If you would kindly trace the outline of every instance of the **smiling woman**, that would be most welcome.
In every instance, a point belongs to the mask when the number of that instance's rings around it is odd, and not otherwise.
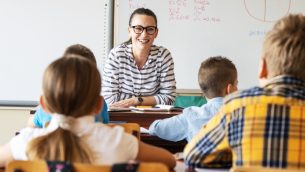
[[[102,93],[106,101],[114,107],[124,107],[142,105],[173,104],[176,94],[176,84],[174,72],[174,63],[170,52],[164,47],[153,45],[154,39],[158,36],[157,17],[151,10],[143,8],[138,8],[130,15],[128,33],[130,38],[128,41],[123,43],[112,49],[106,62],[103,71],[103,82]]]

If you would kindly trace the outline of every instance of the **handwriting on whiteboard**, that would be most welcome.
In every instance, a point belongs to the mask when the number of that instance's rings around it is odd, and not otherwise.
[[[168,20],[171,21],[187,21],[208,22],[220,22],[221,18],[217,16],[209,14],[208,11],[212,2],[211,0],[168,0]],[[128,0],[128,4],[130,12],[131,12],[137,8],[142,7],[148,8],[145,2],[146,1],[136,0]]]

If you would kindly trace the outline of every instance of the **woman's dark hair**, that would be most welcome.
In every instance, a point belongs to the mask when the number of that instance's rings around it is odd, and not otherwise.
[[[130,17],[129,20],[129,26],[131,26],[132,18],[133,20],[134,15],[138,14],[141,15],[145,15],[153,17],[155,21],[157,27],[157,18],[154,12],[149,9],[145,8],[139,8],[134,11],[133,12]]]
[[[138,9],[134,10],[129,19],[129,26],[131,26],[132,20],[134,16],[134,15],[138,14],[141,15],[145,15],[153,17],[155,21],[157,27],[157,18],[155,14],[152,10],[145,8],[136,8]],[[123,44],[128,45],[126,44],[131,44],[131,37],[129,40],[123,43]]]

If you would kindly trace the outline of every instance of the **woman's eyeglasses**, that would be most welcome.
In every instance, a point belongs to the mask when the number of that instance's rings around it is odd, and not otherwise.
[[[140,25],[135,25],[137,26],[130,26],[132,29],[133,27],[133,29],[136,34],[141,34],[145,29],[146,31],[146,33],[150,35],[154,34],[157,30],[157,27],[155,26],[150,26],[144,27]]]

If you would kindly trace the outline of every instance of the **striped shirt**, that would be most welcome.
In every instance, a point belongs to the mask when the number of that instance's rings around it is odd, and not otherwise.
[[[257,87],[247,90],[235,93],[225,98],[224,105],[216,116],[207,123],[186,147],[184,151],[184,155],[186,164],[191,167],[206,167],[218,165],[223,167],[232,165],[233,160],[233,166],[254,166],[280,168],[299,169],[305,169],[305,82],[291,76],[283,75],[271,79],[267,85],[263,88]]]
[[[142,69],[138,69],[132,53],[132,45],[121,44],[110,51],[109,57],[106,61],[103,71],[102,86],[102,94],[107,103],[111,104],[118,101],[130,98],[134,96],[154,96],[157,104],[173,104],[176,94],[176,84],[174,72],[174,63],[171,54],[166,48],[152,45],[148,59]]]

